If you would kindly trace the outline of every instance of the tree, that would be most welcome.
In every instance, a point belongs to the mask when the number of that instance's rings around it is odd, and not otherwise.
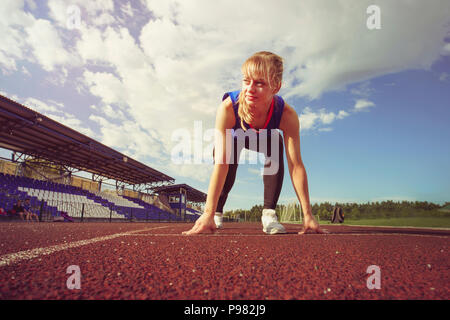
[[[356,220],[360,218],[361,217],[361,213],[359,208],[358,207],[354,207],[350,212],[350,217],[348,218],[352,219],[356,219]]]

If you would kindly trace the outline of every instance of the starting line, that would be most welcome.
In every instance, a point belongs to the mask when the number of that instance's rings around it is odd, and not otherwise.
[[[185,235],[180,234],[182,233],[172,234],[137,234],[125,233],[121,235],[128,236],[151,236],[164,237],[168,236],[173,237],[184,237],[188,238],[193,237],[206,237],[204,236],[213,237],[272,237],[276,236],[281,237],[285,237],[290,235],[299,236],[303,236],[296,233],[280,234],[276,235],[258,234],[217,234],[219,233],[211,234]],[[311,233],[307,233],[308,236],[314,235],[319,236],[395,236],[407,236],[430,237],[443,238],[447,238],[450,236],[432,235],[414,234],[392,233],[355,233],[333,233],[323,234]]]

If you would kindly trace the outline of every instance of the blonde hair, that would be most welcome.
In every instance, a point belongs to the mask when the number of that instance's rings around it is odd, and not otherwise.
[[[283,59],[279,56],[273,53],[265,51],[261,51],[254,54],[244,62],[241,69],[244,76],[249,76],[251,75],[260,77],[264,79],[268,82],[270,88],[274,89],[281,85],[283,72]],[[241,126],[244,131],[246,131],[243,121],[250,123],[252,118],[248,111],[248,105],[245,100],[245,96],[241,90],[238,101],[239,103],[238,114],[241,120]]]

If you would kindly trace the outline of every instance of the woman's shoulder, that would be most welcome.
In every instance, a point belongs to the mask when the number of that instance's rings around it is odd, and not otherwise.
[[[294,108],[292,107],[287,103],[285,103],[281,119],[280,126],[280,130],[285,131],[285,130],[290,128],[291,127],[297,127],[299,122],[298,115]]]
[[[226,92],[223,96],[222,101],[223,101],[228,98],[230,98],[233,104],[236,104],[239,98],[240,90],[236,90],[234,91]]]
[[[225,128],[233,128],[235,123],[235,118],[234,105],[232,100],[231,97],[226,97],[222,102],[217,113],[217,117],[219,121],[220,122],[224,124]]]
[[[226,109],[227,110],[231,109],[232,111],[233,109],[233,102],[231,97],[226,97],[223,101],[222,99],[221,107]]]
[[[297,115],[297,113],[294,108],[287,103],[285,101],[284,106],[283,114],[286,114],[290,116],[295,115]]]

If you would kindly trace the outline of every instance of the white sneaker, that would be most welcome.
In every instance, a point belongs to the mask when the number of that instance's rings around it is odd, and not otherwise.
[[[271,209],[263,209],[262,216],[263,232],[267,234],[279,234],[286,233],[286,231],[284,227],[278,222],[275,210]]]
[[[216,212],[214,216],[214,221],[216,225],[216,228],[219,229],[223,228],[223,213]]]

